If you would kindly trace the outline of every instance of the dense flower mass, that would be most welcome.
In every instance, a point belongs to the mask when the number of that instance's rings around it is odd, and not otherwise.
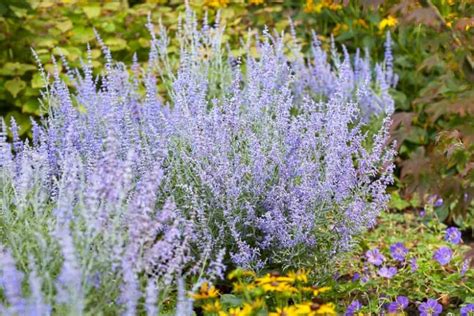
[[[1,238],[6,249],[22,246],[14,251],[18,264],[7,250],[1,252],[2,286],[12,313],[33,307],[48,310],[53,305],[64,308],[64,314],[80,314],[88,305],[118,303],[127,315],[135,314],[143,300],[146,310],[154,310],[159,292],[182,278],[209,279],[222,277],[226,264],[259,269],[266,266],[317,265],[322,267],[351,246],[351,238],[375,223],[375,218],[389,200],[384,190],[391,179],[393,150],[387,144],[389,119],[385,120],[375,136],[364,133],[364,124],[372,113],[391,114],[393,103],[387,89],[395,83],[388,39],[386,61],[372,69],[369,60],[356,55],[353,64],[345,48],[342,60],[333,48],[331,63],[315,37],[312,59],[304,59],[296,42],[284,44],[282,37],[266,32],[244,48],[248,51],[245,62],[230,56],[221,46],[223,28],[218,24],[211,26],[204,22],[200,29],[193,13],[188,10],[185,22],[179,24],[177,37],[181,40],[179,63],[175,65],[167,50],[168,37],[163,30],[157,36],[151,23],[152,40],[148,69],[142,69],[135,63],[129,72],[123,64],[113,62],[110,52],[99,38],[106,60],[106,72],[97,79],[92,76],[91,61],[86,61],[81,72],[64,67],[74,88],[72,93],[57,71],[44,92],[44,103],[49,106],[49,115],[40,125],[33,121],[32,140],[21,142],[14,123],[10,123],[13,145],[6,141],[7,128],[2,125],[0,139],[0,200],[2,223],[25,233]],[[22,299],[21,283],[26,276],[15,267],[27,267],[31,299]],[[168,92],[164,97],[158,94],[157,73]],[[52,257],[51,249],[60,253],[62,258]],[[37,269],[46,266],[53,266],[51,272]],[[96,292],[94,302],[85,298]],[[53,291],[42,296],[41,288]],[[41,279],[49,283],[41,287]],[[45,82],[50,79],[42,72]],[[256,56],[250,46],[256,47]]]

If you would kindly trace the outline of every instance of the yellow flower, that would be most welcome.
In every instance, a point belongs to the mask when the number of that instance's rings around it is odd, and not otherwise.
[[[365,20],[361,19],[357,19],[359,20],[356,20],[354,24],[357,25],[363,26],[362,27],[367,29],[368,27],[368,25]]]
[[[327,8],[334,11],[342,9],[342,5],[338,3],[336,3],[331,0],[321,0],[314,4],[314,0],[306,0],[304,11],[308,13],[315,12],[315,13],[319,13],[323,10],[321,9]]]
[[[348,30],[349,29],[348,25],[344,24],[340,24],[338,23],[334,29],[333,28],[332,33],[336,36],[340,34],[340,33]]]
[[[316,312],[315,311],[316,315],[336,315],[335,307],[333,303],[325,303],[327,304],[322,304]]]
[[[390,15],[389,16],[381,21],[380,22],[378,26],[381,31],[385,29],[387,27],[392,27],[396,26],[398,22],[396,18]]]
[[[274,282],[262,284],[262,289],[266,292],[284,292],[288,293],[297,292],[297,289],[285,282],[281,282],[275,281]]]
[[[330,3],[327,7],[331,10],[335,11],[338,10],[342,9],[342,5],[338,3]]]
[[[276,309],[276,312],[271,312],[270,311],[269,316],[296,316],[298,315],[296,311],[294,306],[287,306],[285,307]]]
[[[255,5],[263,4],[264,2],[264,0],[249,0],[249,3]]]
[[[236,269],[229,273],[228,278],[230,280],[241,277],[255,277],[255,272],[241,269]]]
[[[220,301],[217,300],[213,303],[208,303],[202,306],[202,309],[207,312],[212,313],[219,313],[217,312],[221,311],[222,305],[221,307]]]
[[[209,284],[206,282],[204,282],[201,286],[198,293],[191,293],[191,297],[197,300],[204,299],[212,298],[216,298],[219,294],[219,291],[213,286],[209,287]]]
[[[306,13],[310,13],[314,12],[319,14],[324,6],[323,3],[319,2],[316,5],[313,0],[306,0],[306,2],[304,10]]]
[[[245,291],[252,291],[256,287],[254,284],[250,283],[251,284],[246,284],[234,282],[233,285],[233,292],[240,293],[244,292]]]
[[[293,278],[285,276],[281,276],[269,274],[266,274],[265,276],[258,278],[255,279],[256,283],[260,285],[276,282],[293,282],[294,280]]]
[[[226,7],[228,5],[229,1],[230,0],[205,0],[204,4],[211,7],[218,8]]]
[[[252,308],[250,305],[246,304],[241,308],[237,307],[238,308],[230,308],[228,312],[227,313],[225,312],[220,311],[218,315],[221,316],[250,316],[252,313]]]
[[[335,308],[334,304],[330,303],[321,304],[309,302],[305,302],[305,303],[295,305],[295,311],[297,315],[305,315],[309,316],[320,315],[336,315]]]
[[[264,305],[264,302],[262,298],[257,298],[253,300],[252,304],[252,308],[256,310],[257,310],[261,309]]]
[[[316,296],[320,294],[321,293],[323,293],[330,290],[330,287],[320,287],[322,288],[313,287],[313,296]]]
[[[296,272],[292,272],[292,271],[288,273],[288,277],[292,280],[292,282],[300,281],[299,282],[307,283],[308,282],[308,278],[306,272],[303,270],[299,270]]]

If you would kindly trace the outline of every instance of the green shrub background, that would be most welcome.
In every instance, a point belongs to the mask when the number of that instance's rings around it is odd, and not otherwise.
[[[207,10],[211,23],[218,9],[230,33],[224,40],[232,44],[252,29],[267,28],[288,31],[291,17],[302,46],[309,48],[311,30],[315,30],[325,47],[329,47],[332,33],[338,45],[344,44],[352,54],[357,47],[366,47],[374,60],[381,60],[386,31],[390,30],[394,43],[395,68],[400,78],[397,90],[392,91],[397,106],[391,135],[397,140],[399,149],[396,190],[392,204],[393,208],[402,210],[426,199],[442,197],[444,203],[435,210],[441,220],[448,223],[474,227],[474,54],[474,7],[471,0],[391,1],[281,0],[277,1],[257,0],[196,0],[189,3],[202,17]],[[52,74],[54,67],[50,56],[55,56],[60,71],[64,70],[59,59],[62,53],[72,67],[79,67],[82,60],[86,59],[86,48],[89,42],[95,72],[99,74],[104,61],[93,32],[94,27],[112,51],[116,60],[131,64],[133,53],[137,54],[139,62],[146,63],[150,37],[145,26],[149,13],[154,22],[160,20],[172,32],[176,29],[179,15],[184,11],[184,1],[149,1],[19,0],[3,0],[0,5],[0,114],[8,123],[13,116],[20,125],[22,135],[27,138],[30,127],[30,116],[39,117],[43,111],[38,99],[42,83],[30,48],[35,50],[46,70]],[[243,52],[233,51],[236,56]]]

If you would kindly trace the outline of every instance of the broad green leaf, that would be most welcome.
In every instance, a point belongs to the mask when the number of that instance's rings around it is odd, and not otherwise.
[[[34,40],[35,46],[34,44],[35,49],[37,47],[52,48],[57,45],[57,40],[56,40],[52,38],[42,37],[38,37]]]
[[[54,56],[55,55],[61,56],[62,55],[66,57],[69,57],[69,53],[67,49],[59,47],[55,47],[52,52],[53,52]]]
[[[31,83],[31,87],[36,89],[39,88],[43,88],[45,85],[45,83],[43,79],[39,73],[35,73],[32,78]]]
[[[89,27],[85,28],[87,27],[77,26],[79,27],[75,27],[72,31],[73,36],[72,34],[71,40],[72,42],[81,43],[86,43],[92,41],[95,37],[94,33],[92,28]]]
[[[13,76],[21,76],[25,74],[25,72],[30,71],[36,70],[35,66],[29,64],[25,64],[17,62],[7,62],[0,70],[0,75]]]
[[[238,306],[242,304],[243,300],[243,299],[239,297],[232,294],[223,294],[221,297],[221,303],[224,305],[234,306]]]
[[[22,107],[22,111],[27,114],[41,115],[39,114],[41,114],[39,101],[36,101],[32,99],[30,99],[25,103],[24,103]]]
[[[14,79],[6,81],[4,87],[5,85],[6,90],[10,92],[13,97],[16,98],[19,92],[21,92],[26,86],[26,82],[22,80],[18,77],[14,78]]]
[[[64,33],[72,29],[73,28],[73,24],[71,20],[67,19],[65,20],[63,20],[56,23],[56,28],[57,28],[62,32]]]
[[[11,5],[9,7],[14,13],[17,17],[22,18],[26,17],[27,15],[28,10],[24,8],[21,8]]]
[[[101,9],[100,6],[84,6],[82,9],[88,18],[91,19],[99,17],[101,13]]]
[[[105,41],[105,44],[109,47],[111,51],[116,51],[124,49],[127,47],[127,42],[124,40],[120,38],[110,38]]]
[[[410,203],[406,201],[401,198],[398,191],[396,191],[391,194],[390,204],[389,202],[389,207],[398,210],[403,210],[409,207],[410,205]]]

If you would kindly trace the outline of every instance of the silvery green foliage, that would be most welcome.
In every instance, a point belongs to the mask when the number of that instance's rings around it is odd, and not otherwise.
[[[4,300],[1,313],[51,314],[53,305],[59,313],[80,314],[102,308],[129,315],[144,312],[154,315],[160,313],[160,303],[179,280],[210,280],[222,277],[226,264],[258,269],[310,266],[323,271],[337,256],[350,248],[352,238],[374,224],[377,214],[385,208],[388,198],[384,190],[391,181],[393,150],[387,145],[389,118],[394,106],[387,89],[397,81],[392,71],[390,49],[383,64],[371,67],[369,60],[356,55],[353,64],[345,49],[341,60],[334,48],[330,62],[315,37],[312,58],[304,58],[295,40],[285,45],[281,36],[264,33],[246,44],[247,56],[243,60],[234,58],[222,45],[223,28],[220,24],[199,26],[194,15],[189,9],[176,34],[181,43],[177,67],[167,50],[169,39],[163,30],[156,36],[151,22],[152,42],[148,67],[142,70],[135,61],[129,72],[125,65],[113,61],[110,52],[98,37],[106,59],[106,72],[98,78],[93,77],[90,60],[84,62],[81,73],[65,67],[75,90],[70,91],[57,72],[45,90],[43,102],[49,105],[49,115],[40,125],[33,122],[33,140],[23,142],[18,138],[15,123],[10,124],[14,143],[7,143],[5,124],[0,130],[0,214],[2,223],[0,284]],[[363,133],[364,123],[373,113],[387,115],[378,133],[369,136]],[[189,310],[191,303],[184,298],[184,284],[180,281],[180,310]],[[158,94],[157,83],[167,86],[166,104]]]

